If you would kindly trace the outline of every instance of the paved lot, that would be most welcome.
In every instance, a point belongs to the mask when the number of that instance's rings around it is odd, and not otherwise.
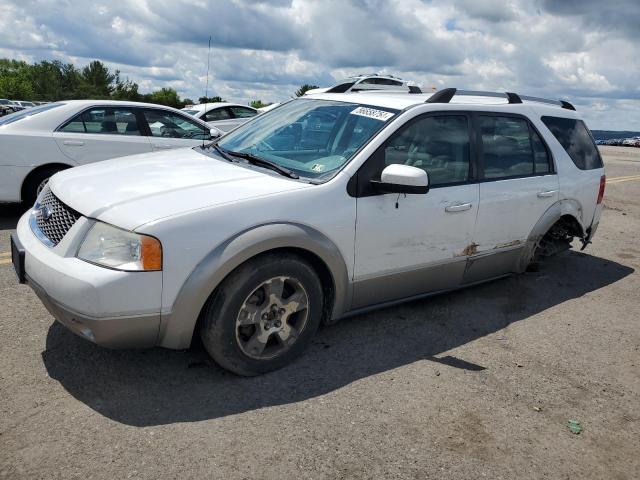
[[[604,147],[608,179],[639,175],[638,179],[612,180],[607,188],[603,218],[594,244],[582,253],[571,251],[539,270],[486,285],[353,318],[321,331],[309,354],[288,368],[255,379],[238,378],[212,365],[199,345],[188,351],[112,351],[96,347],[57,326],[28,287],[17,285],[7,260],[8,236],[17,219],[18,207],[0,210],[0,478],[275,478],[405,478],[472,479],[555,478],[640,479],[640,197],[640,149]],[[568,419],[579,421],[584,431],[577,436],[566,427]]]

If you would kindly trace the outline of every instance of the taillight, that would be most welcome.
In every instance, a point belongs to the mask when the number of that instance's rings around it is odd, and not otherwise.
[[[602,203],[603,198],[605,190],[606,180],[606,176],[602,175],[600,179],[599,194],[598,192],[597,203],[598,204]]]

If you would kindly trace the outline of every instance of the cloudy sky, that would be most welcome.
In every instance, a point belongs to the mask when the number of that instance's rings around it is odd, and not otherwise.
[[[327,86],[335,80],[355,73],[378,72],[393,74],[414,81],[426,88],[452,86],[465,89],[506,90],[527,94],[569,99],[583,112],[591,128],[640,130],[640,2],[636,0],[449,0],[445,1],[407,0],[114,0],[104,1],[40,0],[0,1],[0,56],[26,60],[58,59],[82,66],[93,59],[100,59],[140,85],[142,93],[165,86],[175,87],[183,97],[197,98],[205,93],[207,42],[212,35],[210,93],[238,102],[286,100],[303,82]]]

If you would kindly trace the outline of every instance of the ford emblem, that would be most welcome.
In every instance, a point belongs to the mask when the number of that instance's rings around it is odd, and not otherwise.
[[[45,205],[40,208],[40,212],[42,219],[46,222],[48,222],[51,218],[53,214],[53,210],[49,205]]]

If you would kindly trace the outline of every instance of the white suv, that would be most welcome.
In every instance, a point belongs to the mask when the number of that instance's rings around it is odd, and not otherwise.
[[[241,375],[260,374],[283,366],[306,349],[319,325],[377,306],[459,288],[522,271],[534,260],[567,248],[575,236],[588,245],[599,223],[604,185],[603,163],[589,132],[570,104],[508,94],[496,101],[494,94],[446,89],[435,94],[367,93],[323,94],[298,98],[255,118],[207,147],[196,147],[106,161],[57,173],[40,195],[33,209],[21,218],[12,242],[13,260],[19,279],[32,287],[56,319],[84,338],[105,346],[187,348],[198,331],[207,350],[220,365]]]

